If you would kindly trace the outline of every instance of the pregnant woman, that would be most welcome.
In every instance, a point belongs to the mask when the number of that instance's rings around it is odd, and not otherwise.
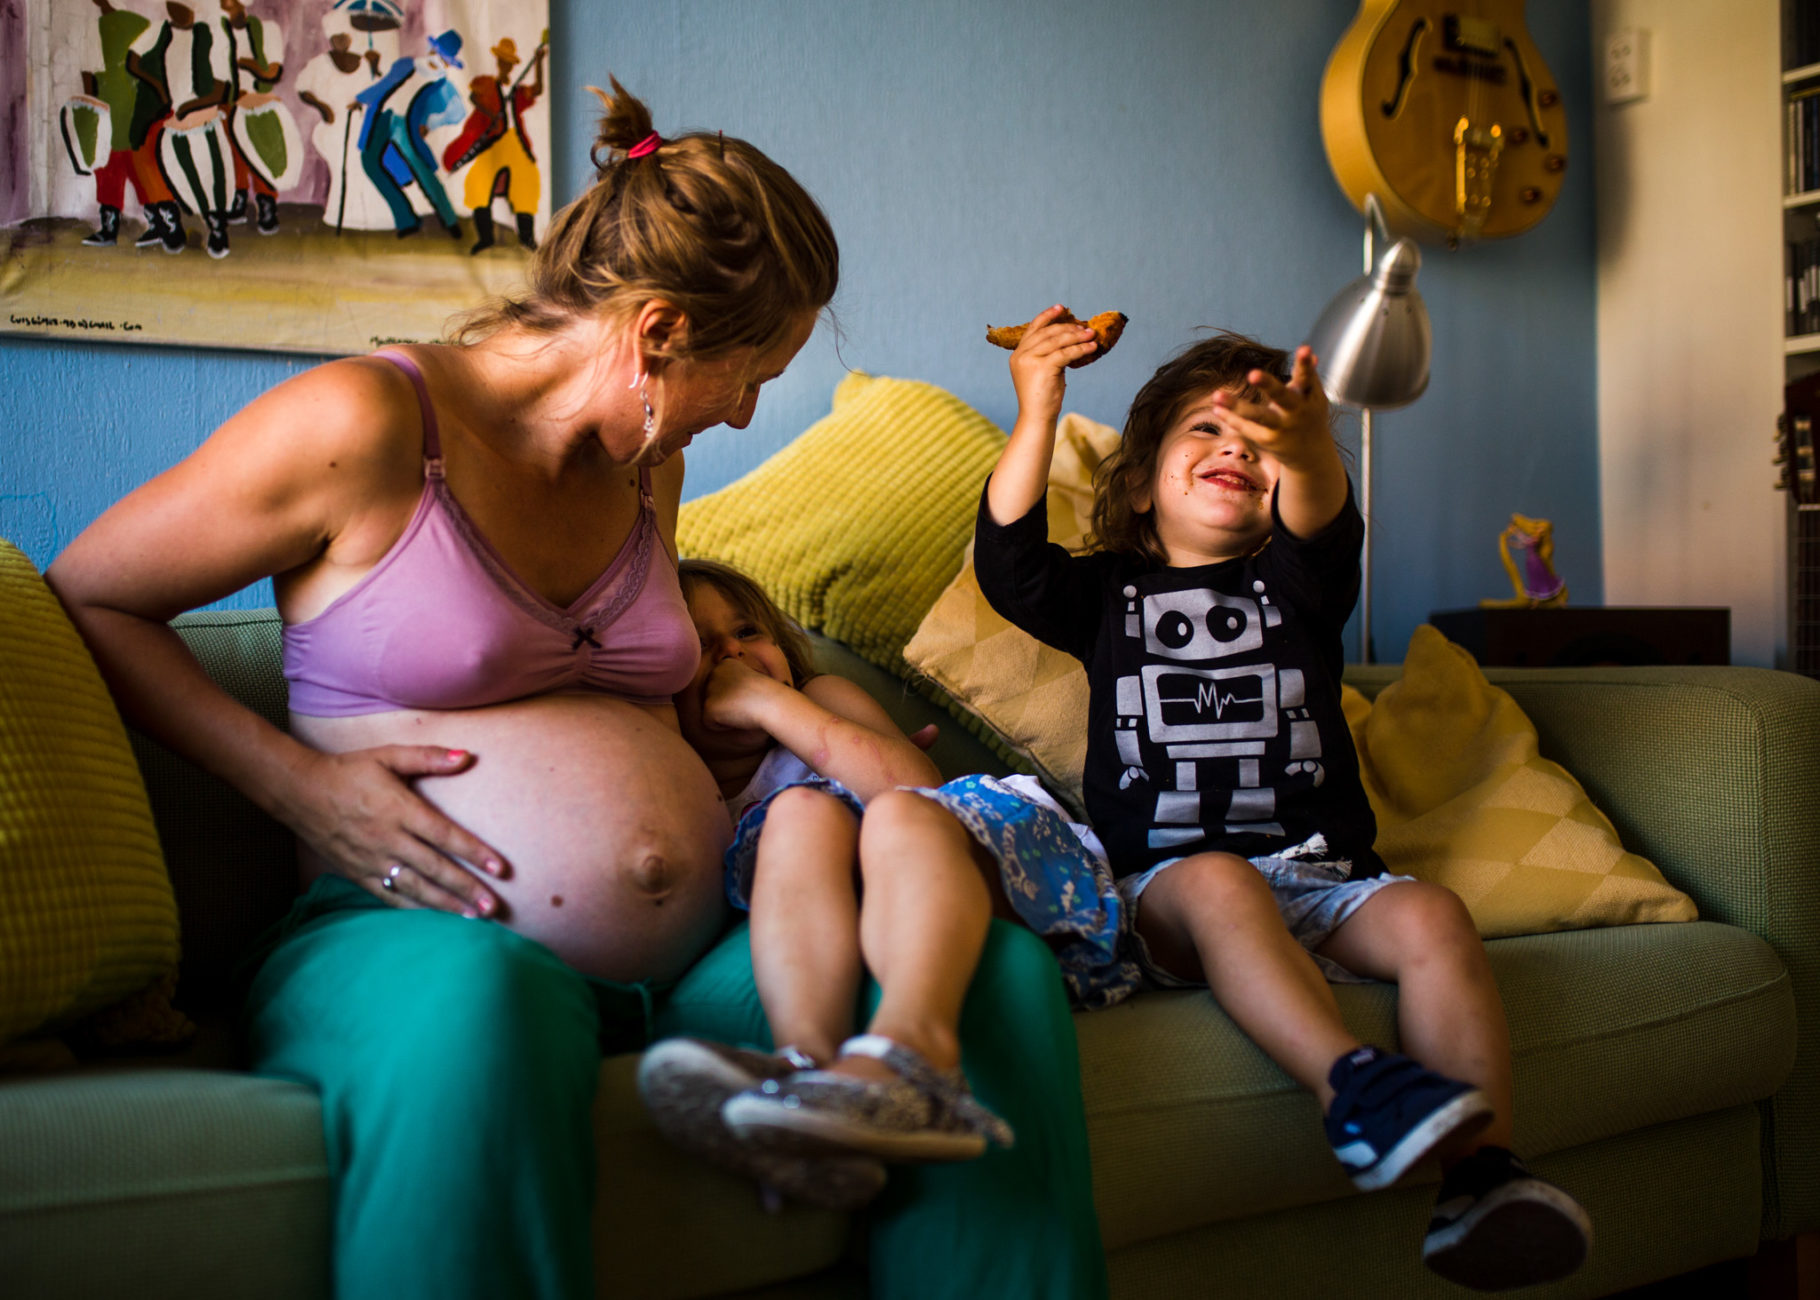
[[[677,583],[673,537],[685,445],[706,428],[747,426],[761,387],[790,364],[836,290],[838,249],[824,215],[794,179],[749,143],[708,133],[660,139],[644,105],[614,84],[595,149],[598,180],[552,223],[522,295],[469,316],[454,345],[404,347],[320,366],[255,399],[184,461],[119,502],[72,543],[47,574],[135,725],[232,783],[297,834],[306,891],[260,955],[245,1014],[253,1067],[320,1091],[334,1195],[334,1281],[338,1296],[591,1295],[592,1101],[602,1048],[632,1049],[663,1028],[757,1039],[763,1028],[738,934],[685,976],[725,929],[718,863],[730,832],[712,777],[678,734],[669,696],[692,678],[699,646]],[[1019,950],[1000,963],[1026,972],[977,997],[976,1017],[1049,1025],[1045,1059],[1005,1071],[1030,1098],[1033,1148],[965,1182],[903,1188],[873,1234],[876,1290],[931,1293],[924,1236],[966,1223],[941,1276],[966,1291],[1006,1270],[1048,1295],[1091,1294],[1102,1286],[1067,1012]],[[274,729],[213,685],[166,622],[269,575],[283,621],[291,732]],[[716,1007],[716,1025],[690,1020],[695,1005]]]

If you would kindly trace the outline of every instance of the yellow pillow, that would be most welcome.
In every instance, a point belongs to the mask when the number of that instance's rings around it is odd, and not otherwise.
[[[1028,761],[1051,790],[1081,813],[1081,786],[1086,744],[1087,682],[1080,662],[1015,628],[991,609],[978,588],[968,544],[967,561],[931,608],[903,653],[906,660],[997,733],[1017,754]],[[1093,471],[1118,446],[1116,430],[1069,413],[1059,421],[1046,502],[1050,540],[1072,549],[1081,546],[1090,528]]]
[[[177,910],[141,777],[119,715],[80,637],[29,561],[18,549],[0,539],[0,1043],[42,1028],[58,1028],[147,989],[168,991],[179,954]],[[143,1015],[116,1012],[90,1026],[91,1036],[108,1043],[144,1034],[118,1032],[126,1025],[146,1023]]]
[[[1368,795],[1379,823],[1377,849],[1391,871],[1446,885],[1465,901],[1482,936],[1493,937],[1641,922],[1686,921],[1698,917],[1693,901],[1668,884],[1653,864],[1623,848],[1613,827],[1569,772],[1539,755],[1535,727],[1508,694],[1489,683],[1470,654],[1429,625],[1421,625],[1411,639],[1400,680],[1386,687],[1373,703],[1347,687],[1345,703]]]
[[[843,643],[862,657],[893,673],[903,673],[902,651],[924,614],[960,564],[971,533],[979,492],[1004,446],[1005,436],[991,422],[951,394],[926,383],[853,373],[838,384],[830,413],[738,482],[681,506],[678,534],[681,553],[725,562],[752,576],[799,623]]]

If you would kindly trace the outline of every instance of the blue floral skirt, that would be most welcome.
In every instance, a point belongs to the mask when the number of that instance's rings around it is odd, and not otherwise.
[[[1140,986],[1142,976],[1131,952],[1127,909],[1098,841],[1087,827],[1069,821],[1033,778],[969,775],[934,788],[910,788],[948,810],[996,862],[1005,895],[1021,921],[1054,948],[1070,998],[1077,1007],[1096,1010],[1121,1001]],[[826,778],[812,777],[780,787],[749,807],[741,817],[725,859],[725,893],[732,906],[748,911],[758,840],[772,800],[784,789],[800,786],[823,790],[863,815],[863,804],[850,790]]]

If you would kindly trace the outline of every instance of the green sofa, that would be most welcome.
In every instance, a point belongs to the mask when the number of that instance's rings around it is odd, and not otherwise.
[[[1514,1040],[1520,1149],[1587,1204],[1598,1233],[1589,1264],[1550,1295],[1599,1295],[1742,1255],[1820,1225],[1820,683],[1759,669],[1629,669],[1492,671],[1538,725],[1544,753],[1577,774],[1626,840],[1699,903],[1702,921],[1505,939],[1489,944]],[[234,959],[292,895],[290,837],[232,790],[135,737],[184,922],[185,959],[179,997],[202,1028],[184,1052],[0,1079],[0,1289],[13,1296],[325,1296],[329,1197],[317,1099],[308,1089],[243,1073],[232,1029]],[[1101,1221],[1114,1296],[1459,1296],[1420,1267],[1417,1248],[1433,1192],[1432,1174],[1372,1196],[1353,1193],[1323,1143],[1315,1103],[1239,1034],[1204,993],[1151,994],[1077,1019]],[[598,1140],[615,1170],[596,1209],[600,1293],[618,1296],[859,1295],[850,1221],[817,1211],[764,1216],[750,1188],[673,1152],[655,1135],[633,1092],[634,1056],[604,1060],[596,1109]],[[181,630],[216,678],[268,718],[284,719],[277,621],[269,612],[187,615]],[[819,645],[825,664],[866,684],[907,727],[935,717],[947,722],[934,756],[948,773],[1004,766],[932,703],[833,643]],[[1336,990],[1347,1018],[1364,1038],[1394,1042],[1394,989],[1360,985]],[[1369,695],[1395,677],[1394,667],[1349,676]]]

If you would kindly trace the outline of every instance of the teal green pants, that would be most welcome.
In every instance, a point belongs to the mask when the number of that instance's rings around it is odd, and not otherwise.
[[[245,1020],[255,1070],[309,1084],[320,1092],[334,1195],[334,1276],[338,1300],[366,1297],[585,1297],[593,1294],[591,1211],[597,1172],[591,1110],[602,1053],[637,1050],[653,1037],[677,1033],[766,1046],[771,1042],[754,986],[744,925],[733,931],[670,989],[614,985],[581,977],[542,946],[498,926],[434,912],[391,909],[343,881],[318,882],[274,934],[249,988]],[[1107,1289],[1091,1182],[1073,1024],[1052,955],[1035,935],[995,921],[961,1020],[964,1066],[976,1093],[1016,1129],[1017,1146],[965,1164],[898,1169],[867,1221],[872,1296],[923,1300],[1002,1295],[1047,1300],[1099,1300]]]

